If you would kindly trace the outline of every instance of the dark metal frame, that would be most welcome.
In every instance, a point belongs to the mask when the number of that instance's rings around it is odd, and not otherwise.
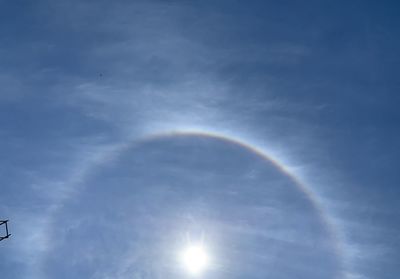
[[[0,220],[0,226],[5,226],[5,230],[6,234],[4,236],[0,236],[0,241],[1,241],[10,237],[11,235],[10,233],[9,235],[8,226],[8,221],[10,220]]]

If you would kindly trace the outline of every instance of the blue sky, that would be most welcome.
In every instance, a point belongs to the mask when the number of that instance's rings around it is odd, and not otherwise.
[[[397,51],[400,47],[398,5],[393,1],[187,1],[180,0],[118,1],[4,1],[0,2],[0,218],[10,219],[11,238],[0,243],[0,268],[3,278],[121,278],[191,278],[178,258],[183,248],[193,242],[202,242],[208,249],[210,264],[198,278],[344,278],[348,279],[395,278],[399,271],[399,164],[400,150],[398,77],[400,58]]]

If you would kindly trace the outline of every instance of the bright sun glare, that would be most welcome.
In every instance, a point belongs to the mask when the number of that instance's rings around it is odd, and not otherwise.
[[[182,253],[182,262],[185,268],[189,273],[193,275],[197,275],[199,274],[207,268],[209,261],[205,248],[201,245],[191,245],[186,248]]]

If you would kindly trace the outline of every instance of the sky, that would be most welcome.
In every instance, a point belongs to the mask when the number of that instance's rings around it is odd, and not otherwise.
[[[20,1],[0,0],[0,219],[9,219],[10,238],[0,242],[0,270],[2,278],[22,279],[79,278],[107,279],[184,278],[276,278],[381,279],[398,278],[400,255],[399,221],[400,103],[398,74],[400,66],[399,5],[394,1],[296,1],[122,0]],[[185,249],[194,245],[204,247],[208,264],[197,274],[192,274],[182,260]]]

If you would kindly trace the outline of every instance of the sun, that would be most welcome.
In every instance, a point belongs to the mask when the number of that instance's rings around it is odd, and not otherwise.
[[[184,267],[190,274],[194,275],[198,275],[200,274],[208,267],[209,263],[209,258],[206,250],[204,246],[199,244],[200,245],[196,245],[192,244],[187,247],[182,251],[181,258],[182,263]]]

